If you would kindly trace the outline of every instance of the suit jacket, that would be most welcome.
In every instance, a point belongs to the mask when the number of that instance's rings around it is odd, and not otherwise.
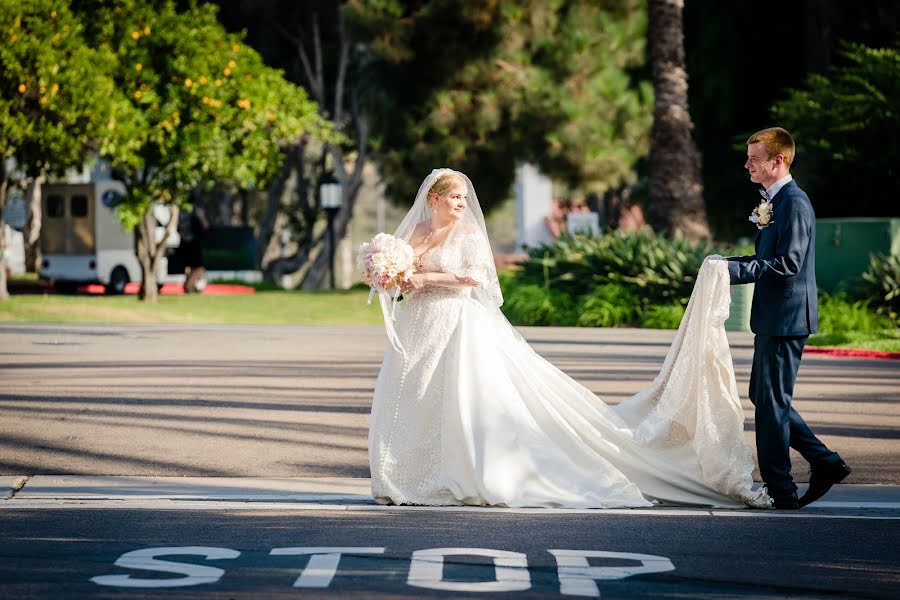
[[[759,231],[755,241],[756,254],[752,256],[728,257],[728,267],[732,284],[755,283],[751,312],[751,330],[758,335],[779,336],[798,336],[816,333],[818,326],[817,287],[815,276],[815,214],[807,194],[792,180],[782,187],[772,200],[773,208],[773,220],[769,226]]]

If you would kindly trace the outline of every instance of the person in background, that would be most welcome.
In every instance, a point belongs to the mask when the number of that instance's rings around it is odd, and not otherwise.
[[[203,208],[194,204],[190,215],[187,235],[182,235],[181,246],[185,262],[186,276],[184,290],[185,294],[201,292],[199,285],[203,278],[205,271],[202,246],[206,236],[206,230],[210,227]]]
[[[557,239],[567,231],[567,216],[570,210],[569,204],[567,200],[562,200],[558,198],[554,198],[551,202],[551,207],[550,212],[545,218],[545,224],[552,238]]]
[[[581,197],[577,197],[571,201],[570,208],[570,213],[590,213],[591,211],[585,198]]]

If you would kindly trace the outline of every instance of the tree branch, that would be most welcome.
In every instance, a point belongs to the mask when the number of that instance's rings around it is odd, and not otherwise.
[[[356,188],[361,184],[363,170],[367,156],[368,119],[366,114],[360,109],[357,91],[351,92],[351,109],[356,127],[356,139],[357,151],[356,162],[354,168],[352,185]]]
[[[319,100],[320,106],[324,106],[325,101],[324,92],[325,88],[324,83],[324,73],[320,31],[318,21],[318,12],[313,12],[313,32],[314,54],[316,66],[316,75],[317,77],[316,84],[320,92],[320,98]]]
[[[338,33],[340,45],[340,50],[338,68],[338,72],[335,86],[334,113],[334,121],[340,128],[343,115],[343,103],[344,89],[347,69],[349,61],[350,45],[350,41],[346,39],[344,23],[344,20],[339,10],[338,15]]]
[[[319,84],[310,62],[309,57],[302,39],[302,29],[301,36],[294,35],[279,23],[275,22],[274,27],[279,33],[295,45],[300,60],[306,77],[316,102],[322,105],[324,93],[323,87]]]
[[[154,261],[159,261],[165,253],[168,239],[173,235],[177,227],[179,217],[180,209],[177,204],[169,204],[170,212],[170,217],[161,240],[158,242],[154,252]],[[154,226],[154,242],[155,240],[155,224]]]

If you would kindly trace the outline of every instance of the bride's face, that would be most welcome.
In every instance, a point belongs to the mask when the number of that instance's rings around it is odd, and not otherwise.
[[[466,209],[468,200],[467,187],[464,183],[460,183],[453,186],[446,194],[442,195],[433,194],[433,212],[443,221],[457,221],[462,218]]]

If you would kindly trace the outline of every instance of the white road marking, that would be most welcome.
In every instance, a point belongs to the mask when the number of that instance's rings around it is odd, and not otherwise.
[[[148,579],[136,578],[128,574],[96,576],[89,579],[94,583],[105,586],[137,588],[167,588],[191,586],[218,582],[225,573],[223,569],[210,566],[159,560],[155,557],[174,555],[198,555],[210,559],[234,559],[240,555],[240,551],[224,548],[195,546],[185,547],[163,547],[147,548],[128,552],[119,557],[114,564],[120,567],[160,572],[182,574],[186,577],[159,579]]]
[[[0,501],[0,510],[31,509],[113,509],[134,510],[283,511],[304,511],[409,512],[417,511],[436,512],[460,512],[502,514],[559,515],[590,515],[692,517],[710,516],[714,517],[836,519],[881,520],[900,520],[900,514],[878,515],[859,515],[812,512],[808,510],[786,511],[738,509],[691,509],[669,508],[625,509],[504,508],[472,506],[450,506],[440,507],[300,502],[265,502],[174,500],[157,500],[149,501],[131,496],[129,500],[83,499],[29,499]],[[822,502],[814,504],[811,508],[839,508],[844,510],[889,509],[900,508],[894,503],[829,503],[840,507],[830,506]]]
[[[859,502],[847,502],[825,501],[820,500],[810,505],[811,508],[823,508],[846,509],[885,509],[900,510],[900,503],[894,502],[869,502],[865,501]]]
[[[21,498],[0,500],[0,509],[9,504],[38,501],[43,502],[87,501],[98,502],[126,501],[130,502],[169,501],[226,502],[273,502],[301,504],[338,504],[352,506],[379,508],[399,508],[395,506],[373,504],[370,496],[363,496],[343,494],[323,494],[299,495],[295,494],[257,495],[235,494],[211,496],[207,494],[110,494],[101,496],[90,493],[68,493],[55,497],[25,496]],[[838,501],[826,501],[820,500],[811,505],[811,508],[826,508],[847,510],[862,509],[877,509],[900,510],[900,502]],[[654,512],[662,510],[676,510],[683,512],[690,510],[671,506],[648,509],[576,509],[554,508],[508,508],[474,506],[458,507],[420,507],[404,506],[403,508],[424,508],[429,510],[452,508],[474,509],[532,511],[537,512],[583,510],[590,512],[601,510],[623,510],[631,512],[638,510],[650,510]],[[730,510],[746,512],[750,509],[739,508]],[[706,511],[715,509],[700,509]]]
[[[407,582],[408,585],[421,588],[459,592],[505,592],[524,591],[531,588],[531,580],[526,555],[518,552],[479,548],[434,548],[413,551]],[[450,581],[444,580],[443,568],[445,556],[470,555],[491,557],[494,563],[495,581]]]
[[[296,588],[328,588],[337,572],[338,565],[342,554],[384,554],[385,547],[284,547],[272,549],[270,555],[282,556],[287,555],[311,555],[307,565],[292,586]]]
[[[441,547],[416,550],[411,555],[406,584],[414,587],[455,592],[513,592],[531,590],[532,583],[526,554],[514,551],[466,547]],[[115,566],[140,570],[185,575],[177,578],[139,578],[126,574],[95,576],[89,580],[102,586],[133,588],[174,588],[218,583],[225,573],[224,569],[189,563],[159,560],[159,556],[201,556],[208,560],[237,558],[242,553],[230,548],[197,546],[148,547],[124,553],[114,562]],[[676,570],[671,560],[664,556],[596,550],[564,549],[547,549],[557,560],[557,571],[561,595],[601,597],[596,581],[620,580],[639,574],[666,572]],[[270,550],[270,556],[310,555],[308,564],[294,584],[295,588],[328,588],[333,581],[342,555],[384,554],[385,547],[281,547]],[[444,579],[444,563],[447,556],[484,556],[493,560],[494,579],[479,581],[458,581]],[[588,557],[631,561],[639,564],[612,566],[589,565]]]
[[[595,580],[614,580],[623,579],[637,574],[665,572],[676,570],[669,558],[655,555],[602,551],[593,551],[558,549],[548,549],[548,552],[556,557],[561,594],[592,597],[600,597],[600,592]],[[638,561],[640,565],[611,567],[609,566],[591,566],[588,561],[588,557],[603,558],[624,559]]]

